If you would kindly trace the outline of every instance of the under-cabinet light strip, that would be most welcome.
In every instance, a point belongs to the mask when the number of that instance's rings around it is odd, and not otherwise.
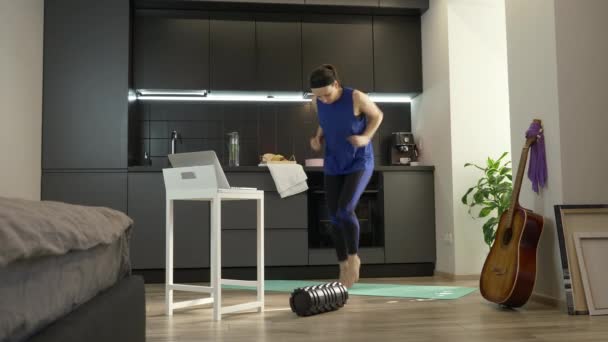
[[[197,91],[199,92],[187,91],[182,92],[176,91],[162,91],[138,90],[135,97],[140,101],[176,101],[199,102],[291,102],[302,103],[309,102],[310,98],[305,95],[266,95],[258,93],[249,93],[244,92],[231,94],[227,92],[217,93],[208,93],[205,91]],[[371,100],[377,103],[407,103],[411,102],[411,97],[399,94],[369,94]]]

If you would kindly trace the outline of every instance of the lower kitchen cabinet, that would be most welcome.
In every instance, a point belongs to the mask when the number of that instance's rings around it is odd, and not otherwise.
[[[308,265],[308,240],[307,229],[265,229],[265,266],[287,266]],[[252,267],[256,265],[256,230],[232,230],[222,230],[222,267]]]
[[[78,172],[66,171],[64,172],[43,172],[41,183],[41,199],[57,201],[80,205],[101,206],[107,207],[127,213],[127,172],[102,172],[86,171]]]
[[[165,192],[162,173],[152,172],[128,173],[128,214],[135,221],[131,243],[131,256],[133,269],[161,269],[165,267]],[[265,194],[265,265],[271,266],[304,265],[308,264],[307,195],[302,193],[282,200],[276,192],[268,191]],[[210,254],[210,214],[209,201],[174,201],[174,268],[203,268],[209,266]],[[222,201],[222,266],[227,267],[239,267],[254,266],[256,262],[256,201]]]
[[[134,227],[131,240],[131,256],[133,269],[161,269],[165,267],[165,222],[166,213],[164,184],[161,173],[146,172],[144,173],[130,173],[128,188],[128,214],[134,221]],[[200,268],[209,266],[209,203],[200,201],[174,201],[174,268]]]

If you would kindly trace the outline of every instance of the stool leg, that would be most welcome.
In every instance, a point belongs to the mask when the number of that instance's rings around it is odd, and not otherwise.
[[[222,305],[221,298],[221,202],[218,198],[211,201],[211,208],[210,212],[211,220],[211,266],[211,280],[213,303],[213,318],[216,322],[221,320],[221,309]]]
[[[258,312],[264,312],[264,202],[263,197],[257,200],[257,301],[261,303],[261,307],[258,308]]]
[[[167,200],[166,203],[166,271],[165,294],[165,311],[166,315],[171,316],[173,313],[173,290],[170,288],[173,283],[173,214],[173,200]]]

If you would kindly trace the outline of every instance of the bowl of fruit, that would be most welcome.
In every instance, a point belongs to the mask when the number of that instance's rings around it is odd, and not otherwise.
[[[281,154],[265,153],[264,155],[260,156],[260,162],[259,166],[264,166],[268,164],[296,164],[295,156],[292,155],[289,159],[282,155]]]

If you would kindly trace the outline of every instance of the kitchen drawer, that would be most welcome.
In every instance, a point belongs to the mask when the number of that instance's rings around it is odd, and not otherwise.
[[[282,199],[277,192],[268,191],[264,193],[265,199],[264,207],[265,229],[283,228],[308,229],[308,211],[307,194],[303,193],[287,197]],[[256,201],[222,201],[222,229],[255,229],[257,224],[256,215]]]
[[[226,173],[227,178],[229,182],[230,186],[241,187],[255,187],[261,190],[268,191],[277,191],[274,181],[272,177],[268,171],[264,170],[263,172],[238,172]]]
[[[308,245],[307,230],[286,230],[281,229],[277,230],[265,230],[265,266],[283,266],[306,265],[308,261]],[[252,267],[256,266],[256,230],[226,230],[222,232],[222,267]]]
[[[283,266],[304,265],[308,264],[308,229],[274,229],[266,231],[265,255],[267,259],[265,262],[267,266]]]

